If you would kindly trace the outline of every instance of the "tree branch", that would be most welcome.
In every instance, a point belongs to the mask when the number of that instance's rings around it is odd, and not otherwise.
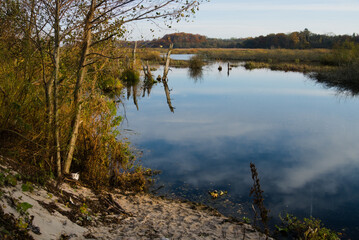
[[[119,57],[114,57],[108,56],[98,53],[89,53],[87,56],[95,55],[110,59],[119,59],[123,58],[123,56]]]
[[[97,44],[102,43],[100,42],[106,41],[110,39],[116,35],[116,33],[115,33],[113,34],[112,34],[109,36],[103,39],[98,40],[98,41],[94,42],[89,46],[92,47]]]
[[[7,95],[3,88],[0,86],[0,89],[4,96],[4,100],[7,96]]]
[[[32,143],[42,148],[46,148],[45,147],[27,138],[23,135],[15,131],[8,129],[1,129],[0,132],[6,131],[9,132],[13,133]]]

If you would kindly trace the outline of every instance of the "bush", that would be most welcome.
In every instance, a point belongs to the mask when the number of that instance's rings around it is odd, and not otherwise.
[[[131,69],[126,69],[122,72],[121,76],[121,80],[126,83],[135,84],[139,82],[140,78],[140,73],[138,71]]]
[[[144,172],[135,172],[131,173],[123,173],[117,176],[114,180],[114,185],[124,190],[135,191],[144,191],[146,187],[146,183],[147,183],[146,179],[143,173]]]
[[[308,218],[304,218],[303,220],[300,220],[296,217],[290,214],[286,214],[285,218],[279,216],[283,224],[284,225],[280,227],[276,226],[278,231],[284,233],[291,235],[296,239],[320,240],[335,240],[340,239],[339,237],[340,233],[336,233],[336,232],[331,230],[324,227],[320,220],[316,219],[312,217]]]
[[[204,63],[202,59],[202,58],[196,55],[197,56],[193,56],[189,61],[189,68],[192,69],[202,69],[203,65],[204,67]]]
[[[119,141],[120,133],[117,128],[122,120],[122,116],[118,116],[116,103],[110,98],[100,97],[94,97],[92,102],[88,102],[88,105],[84,105],[84,113],[83,122],[80,129],[78,139],[78,143],[72,168],[73,172],[81,171],[81,180],[85,182],[89,185],[95,188],[100,188],[110,186],[110,181],[113,176],[116,176],[123,172],[131,171],[136,164],[137,159],[130,147],[128,142]]]
[[[120,93],[120,92],[123,87],[123,86],[120,80],[116,78],[111,76],[107,76],[107,77],[99,79],[98,83],[101,90],[105,92],[106,93]]]

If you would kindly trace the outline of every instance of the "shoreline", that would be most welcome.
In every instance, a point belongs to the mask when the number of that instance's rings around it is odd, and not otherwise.
[[[25,214],[20,214],[15,207],[24,202],[31,204],[26,214],[33,219],[28,225],[30,235],[35,239],[85,239],[221,239],[266,239],[265,235],[254,229],[251,225],[239,222],[224,216],[216,210],[202,204],[192,202],[168,199],[147,193],[122,192],[118,191],[96,193],[75,181],[67,181],[61,184],[57,190],[55,180],[48,183],[46,187],[33,185],[33,191],[24,191],[23,183],[20,179],[16,184],[2,187],[3,196],[0,200],[4,213],[13,214],[16,219],[25,218]],[[6,168],[8,173],[14,176],[18,173],[9,167],[5,161],[0,161],[0,167],[3,173]]]

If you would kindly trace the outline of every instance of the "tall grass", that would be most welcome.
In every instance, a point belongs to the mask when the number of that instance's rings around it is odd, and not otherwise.
[[[359,94],[359,61],[347,66],[334,68],[328,71],[319,71],[310,75],[311,78],[319,82],[324,84],[328,87],[334,87],[340,92],[344,93],[348,95],[355,96]]]
[[[330,52],[330,50],[324,49],[297,50],[281,49],[212,49],[208,50],[200,49],[199,54],[208,59],[215,60],[227,60],[248,61],[271,62],[292,62],[296,63],[303,62],[321,62],[323,58]]]
[[[244,67],[248,70],[258,69],[263,68],[270,69],[274,71],[286,71],[307,73],[312,72],[319,72],[332,71],[337,67],[331,66],[324,66],[318,63],[291,63],[283,62],[275,63],[261,62],[257,62],[249,61],[244,64]]]
[[[161,55],[162,54],[161,51],[150,49],[139,49],[137,54],[140,59],[148,61],[161,61],[162,58]]]

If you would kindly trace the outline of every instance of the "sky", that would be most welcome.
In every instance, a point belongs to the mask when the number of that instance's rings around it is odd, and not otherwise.
[[[177,24],[173,24],[171,29],[161,27],[144,22],[139,22],[131,26],[132,32],[128,35],[131,40],[148,39],[159,38],[166,34],[176,32],[183,32],[203,35],[214,38],[237,38],[252,37],[274,33],[286,33],[303,30],[307,27],[312,33],[327,34],[348,34],[359,33],[359,0],[286,0],[210,0],[210,2],[203,3],[200,7],[200,9],[189,22],[183,21]],[[150,27],[156,30],[153,33],[149,31]]]

